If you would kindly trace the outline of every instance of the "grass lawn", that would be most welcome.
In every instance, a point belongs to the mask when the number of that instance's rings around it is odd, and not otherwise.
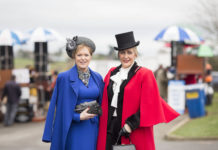
[[[199,118],[193,119],[192,119],[184,125],[175,131],[170,135],[173,135],[182,137],[195,138],[209,138],[218,137],[218,92],[216,92],[213,99],[213,103],[211,106],[207,106],[206,109],[208,113],[207,116]]]
[[[30,59],[25,59],[27,58],[23,59],[25,58],[15,58],[14,61],[14,66],[15,64],[14,68],[18,69],[19,68],[24,68],[28,65],[33,66],[34,64],[34,60]]]
[[[49,66],[48,70],[52,71],[53,70],[57,70],[58,72],[62,72],[67,70],[71,68],[72,66],[73,65],[69,62],[52,62],[54,63],[50,63]]]
[[[72,64],[69,62],[52,62],[48,64],[48,71],[57,70],[59,72],[65,71],[66,70],[72,67]],[[34,60],[25,58],[15,58],[14,63],[15,67],[13,67],[17,69],[22,68],[24,68],[29,65],[32,66],[34,66]]]

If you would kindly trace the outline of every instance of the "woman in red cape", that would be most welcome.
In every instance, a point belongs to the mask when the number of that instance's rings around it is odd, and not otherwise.
[[[102,105],[103,113],[100,119],[98,140],[97,145],[97,150],[112,150],[112,145],[115,145],[116,141],[118,141],[118,144],[129,144],[130,142],[128,137],[130,137],[131,141],[136,147],[137,150],[155,150],[154,138],[153,133],[153,125],[160,123],[168,122],[180,115],[176,112],[160,97],[157,85],[153,73],[149,69],[142,67],[138,66],[134,59],[137,57],[137,51],[136,46],[139,46],[139,41],[135,43],[133,32],[128,32],[126,33],[117,34],[116,39],[119,46],[114,49],[118,50],[118,54],[121,64],[120,66],[116,67],[110,69],[104,80],[105,84],[103,96]],[[118,134],[122,134],[122,138],[118,139]]]

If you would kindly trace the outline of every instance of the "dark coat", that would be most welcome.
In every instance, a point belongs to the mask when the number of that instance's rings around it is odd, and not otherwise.
[[[73,68],[65,72],[59,74],[57,79],[55,88],[52,97],[47,116],[45,126],[44,133],[42,139],[45,142],[51,142],[51,150],[65,150],[65,145],[67,137],[68,132],[72,122],[73,121],[79,122],[80,120],[79,116],[75,115],[74,109],[77,102],[79,84],[79,80],[76,66],[73,67]],[[99,74],[95,72],[90,69],[90,72],[100,90],[100,95],[98,101],[101,102],[103,90],[103,86],[104,86],[102,78]],[[87,141],[80,141],[82,142],[77,144],[83,144]]]
[[[8,81],[5,85],[3,92],[2,98],[6,96],[8,100],[7,99],[7,103],[11,104],[18,103],[20,99],[21,93],[21,89],[19,85],[14,81]]]

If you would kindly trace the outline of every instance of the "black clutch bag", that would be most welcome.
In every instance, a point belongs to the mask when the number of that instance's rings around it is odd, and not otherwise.
[[[130,144],[122,145],[118,145],[118,142],[121,137],[121,136],[120,132],[117,140],[117,141],[115,145],[112,145],[112,150],[136,150],[136,148],[134,144],[133,145],[129,136]]]
[[[78,113],[80,113],[86,109],[89,108],[88,113],[93,114],[102,115],[102,109],[98,102],[96,101],[92,101],[88,102],[85,102],[78,105],[77,104],[74,111]]]

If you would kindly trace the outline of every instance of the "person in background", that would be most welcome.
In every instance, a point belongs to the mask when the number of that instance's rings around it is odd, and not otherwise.
[[[153,73],[156,79],[157,75],[157,72],[164,67],[163,66],[161,63],[158,67]]]
[[[197,83],[197,75],[195,74],[188,74],[184,75],[186,77],[183,78],[185,82],[186,85],[195,84]]]
[[[58,74],[58,71],[54,70],[56,71],[52,72],[52,74],[49,78],[48,82],[48,86],[46,88],[46,101],[50,101],[53,91],[55,87],[56,82]]]
[[[52,94],[55,86],[58,74],[58,72],[59,71],[55,70],[52,75],[51,78],[51,86],[50,84],[51,90],[51,94]]]
[[[212,67],[208,62],[206,65],[206,73],[205,77],[204,82],[208,84],[211,84],[213,79],[212,74]]]
[[[12,75],[10,81],[6,82],[1,99],[1,100],[5,97],[7,97],[6,110],[6,112],[4,118],[4,126],[9,126],[13,125],[16,115],[20,98],[21,94],[21,89],[19,85],[19,84],[16,83],[16,76],[14,75]]]
[[[93,41],[88,38],[84,37],[77,36],[72,39],[68,39],[67,43],[66,48],[67,53],[70,58],[75,58],[75,66],[69,70],[58,74],[58,75],[47,115],[44,132],[42,139],[45,142],[51,142],[51,150],[96,150],[97,137],[98,133],[98,122],[99,117],[95,114],[88,113],[89,107],[80,113],[76,113],[75,110],[76,105],[86,102],[96,101],[101,104],[104,83],[100,74],[93,71],[88,67],[92,57],[92,55],[95,50],[95,45]]]
[[[172,109],[160,96],[158,91],[158,87],[152,71],[144,67],[139,66],[135,60],[138,54],[137,49],[139,42],[135,42],[133,32],[127,32],[115,35],[117,42],[118,46],[114,49],[118,51],[118,55],[121,65],[111,68],[107,74],[104,80],[105,84],[102,102],[102,107],[103,113],[101,117],[100,116],[99,133],[97,146],[97,150],[112,150],[112,145],[116,145],[115,144],[118,139],[118,144],[129,144],[130,142],[128,138],[129,136],[133,144],[135,144],[137,150],[153,150],[155,149],[153,133],[153,125],[164,122],[168,122],[180,115]],[[119,134],[122,135],[121,141],[118,137]]]
[[[204,104],[209,105],[213,104],[212,103],[214,92],[214,90],[212,86],[213,77],[212,76],[212,67],[208,62],[206,65],[206,74],[204,79],[206,92],[206,103]]]
[[[168,82],[167,73],[167,69],[166,69],[161,65],[160,64],[159,68],[156,73],[156,79],[159,90],[160,95],[167,103],[167,94]]]

